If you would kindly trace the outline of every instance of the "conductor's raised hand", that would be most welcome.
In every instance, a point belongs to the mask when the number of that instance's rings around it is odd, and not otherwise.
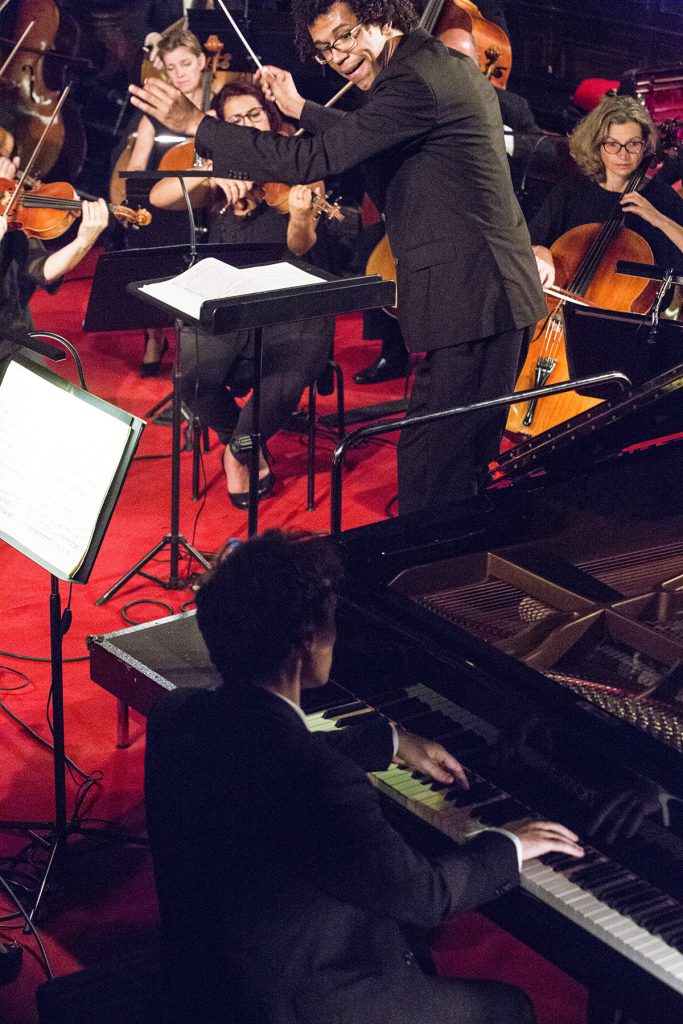
[[[550,852],[556,852],[579,858],[584,856],[583,848],[579,844],[579,836],[558,822],[531,820],[508,822],[501,827],[517,836],[522,845],[522,857],[523,861],[539,857]]]
[[[281,112],[286,116],[299,119],[304,105],[304,99],[299,93],[290,72],[271,65],[265,65],[256,72],[255,78],[266,98],[277,105]]]
[[[440,783],[456,783],[466,789],[469,785],[465,772],[461,764],[438,742],[398,729],[398,748],[393,760],[397,764],[423,773]]]
[[[142,87],[132,84],[129,87],[132,105],[159,121],[170,130],[178,134],[191,137],[195,135],[198,127],[205,115],[179,90],[158,78],[147,78]]]

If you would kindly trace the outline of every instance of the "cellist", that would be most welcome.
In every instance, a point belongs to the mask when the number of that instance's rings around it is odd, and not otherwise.
[[[555,266],[549,246],[568,230],[588,223],[603,223],[611,213],[618,194],[624,191],[629,179],[644,157],[655,152],[656,131],[648,111],[632,97],[607,95],[575,128],[569,139],[570,152],[579,169],[578,173],[570,175],[555,185],[529,226],[531,238],[542,282],[553,285],[555,278]],[[625,225],[639,234],[648,242],[657,265],[672,266],[680,273],[683,268],[683,201],[664,176],[654,175],[640,191],[632,191],[623,196],[620,203],[627,214]]]

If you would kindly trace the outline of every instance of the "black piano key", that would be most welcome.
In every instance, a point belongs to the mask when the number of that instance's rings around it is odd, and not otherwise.
[[[623,894],[625,888],[633,883],[633,875],[627,872],[624,872],[605,882],[591,885],[589,890],[598,898],[605,902],[609,899],[617,898]]]
[[[636,881],[625,887],[618,895],[614,894],[606,897],[605,902],[616,909],[627,913],[629,906],[636,906],[644,897],[651,898],[659,894],[647,883],[643,881]]]
[[[325,719],[331,719],[343,715],[369,708],[369,705],[364,702],[358,701],[349,701],[342,703],[336,704],[324,711],[322,717]]]
[[[448,799],[455,803],[459,807],[467,807],[482,803],[495,797],[502,797],[504,794],[496,787],[487,783],[473,785],[467,790],[460,788],[453,788],[448,795]]]
[[[645,925],[655,915],[663,909],[670,905],[666,897],[661,894],[657,896],[648,898],[646,897],[634,903],[629,903],[626,911],[627,915],[640,924]]]
[[[654,910],[645,916],[645,922],[642,926],[654,934],[658,934],[672,924],[678,924],[683,922],[683,911],[679,905],[666,907],[656,911]]]
[[[335,722],[335,728],[340,729],[360,727],[364,727],[375,721],[379,720],[383,717],[379,713],[369,710],[360,714],[350,714],[338,718]]]
[[[430,711],[429,705],[418,698],[410,697],[406,697],[402,699],[374,702],[374,706],[376,707],[389,717],[397,722],[402,723],[406,720],[417,715],[426,713]]]
[[[482,807],[481,812],[476,814],[476,818],[483,823],[489,825],[498,826],[511,821],[528,816],[530,810],[512,798],[507,798]]]

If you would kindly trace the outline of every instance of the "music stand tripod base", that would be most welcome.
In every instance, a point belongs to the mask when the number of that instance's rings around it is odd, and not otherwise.
[[[174,324],[176,340],[173,370],[172,414],[171,477],[171,500],[170,531],[145,555],[96,601],[96,605],[103,605],[133,577],[139,575],[169,590],[182,590],[188,586],[188,576],[180,577],[179,572],[180,550],[184,551],[190,558],[195,560],[206,569],[211,568],[210,562],[179,533],[181,425],[182,412],[181,401],[180,349],[182,321],[177,319]],[[166,580],[144,571],[144,567],[157,557],[165,548],[169,548],[170,554],[169,576]]]

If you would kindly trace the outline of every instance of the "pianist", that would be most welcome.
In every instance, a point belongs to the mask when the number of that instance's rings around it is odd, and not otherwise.
[[[335,635],[335,590],[341,567],[329,541],[270,530],[226,555],[198,589],[196,619],[224,684],[216,690],[179,690],[163,698],[149,717],[145,792],[174,1020],[218,1024],[492,1024],[533,1022],[532,1006],[519,990],[499,983],[438,978],[422,972],[404,936],[403,928],[428,929],[447,917],[494,898],[517,883],[520,861],[550,851],[581,856],[576,836],[561,825],[545,822],[515,823],[502,832],[486,831],[446,856],[429,860],[411,848],[383,817],[377,795],[363,771],[386,768],[392,758],[449,785],[468,785],[463,768],[440,744],[398,730],[380,715],[331,734],[310,733],[300,705],[301,690],[323,686],[329,679]]]

